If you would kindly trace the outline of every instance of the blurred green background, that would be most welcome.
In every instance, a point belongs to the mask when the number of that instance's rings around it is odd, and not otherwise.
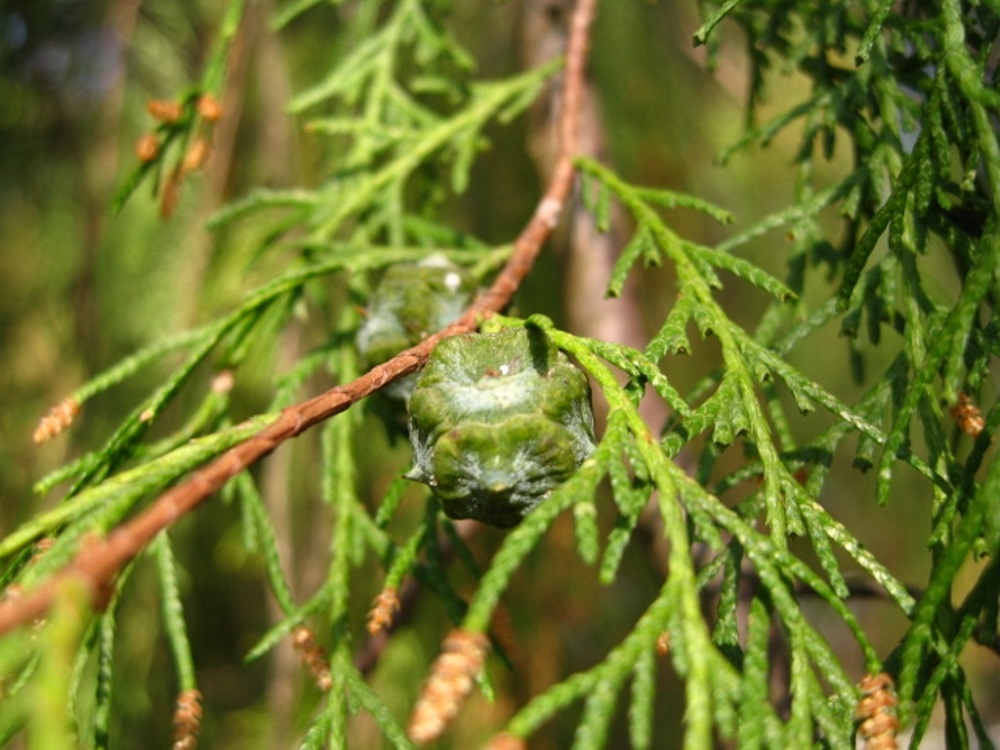
[[[345,44],[338,11],[322,5],[277,36],[268,32],[271,3],[253,2],[233,55],[214,152],[204,172],[187,180],[175,216],[163,221],[148,183],[116,217],[110,209],[113,193],[135,163],[133,144],[154,125],[144,107],[149,98],[173,98],[199,76],[224,9],[214,0],[3,0],[0,4],[0,426],[0,534],[6,534],[37,509],[57,501],[34,496],[31,485],[48,470],[98,444],[168,370],[154,367],[89,403],[70,433],[39,447],[29,439],[40,415],[80,384],[148,341],[204,321],[281,267],[279,257],[248,265],[258,239],[253,221],[214,236],[203,228],[210,211],[255,186],[314,185],[323,178],[324,148],[283,111],[287,95],[313,82]],[[690,40],[699,21],[692,3],[617,0],[601,4],[591,73],[600,95],[613,166],[629,180],[677,189],[714,201],[736,214],[736,230],[792,201],[794,133],[720,168],[713,159],[743,130],[747,72],[739,37],[726,38],[716,75],[708,74]],[[275,726],[275,691],[291,691],[292,715],[308,712],[317,699],[306,684],[275,685],[275,664],[242,665],[243,654],[269,624],[258,563],[241,557],[231,509],[217,503],[181,524],[179,553],[190,574],[183,583],[208,712],[205,747],[281,747],[290,726]],[[546,548],[518,575],[506,603],[515,637],[515,674],[498,667],[498,703],[475,698],[454,738],[456,748],[483,738],[497,721],[559,677],[591,665],[624,635],[660,584],[660,574],[642,544],[635,545],[620,583],[603,589],[574,552],[571,526],[558,524]],[[822,502],[905,582],[920,585],[927,573],[924,539],[929,527],[930,489],[902,470],[893,503],[875,509],[871,478],[851,469],[848,455],[837,457]],[[512,238],[533,209],[540,181],[525,150],[525,125],[496,130],[466,194],[454,202],[454,224],[496,243]],[[153,627],[122,632],[123,674],[146,689],[116,698],[122,707],[116,731],[124,747],[163,745],[170,732],[169,656]],[[413,630],[398,634],[372,679],[402,717],[414,698],[443,631],[440,605],[418,607]],[[458,3],[453,24],[486,76],[514,72],[521,60],[517,2]],[[305,592],[324,555],[323,513],[306,478],[288,482],[294,567]],[[792,361],[847,402],[860,390],[850,377],[847,351],[834,326],[801,347]],[[362,490],[371,499],[407,461],[405,448],[369,420]],[[557,254],[547,257],[518,298],[521,312],[545,312],[561,320]],[[884,654],[904,630],[904,619],[885,602],[863,601],[856,608]],[[640,288],[647,323],[655,326],[674,299],[670,269],[650,269]],[[666,367],[682,393],[717,363],[717,349],[708,341]],[[730,279],[722,301],[728,313],[751,329],[767,300]],[[657,735],[668,748],[683,711],[682,694],[664,673]],[[988,720],[1000,721],[996,666],[971,656]],[[784,274],[786,239],[773,234],[747,250],[750,258],[779,276]],[[732,230],[680,212],[673,218],[678,233],[709,244]],[[270,394],[250,376],[236,386],[237,419],[263,408]],[[316,450],[309,437],[271,459],[272,466],[307,467]],[[540,734],[536,747],[564,748],[574,724],[572,711]],[[765,108],[780,109],[800,95],[803,82],[786,79],[771,89]],[[789,404],[793,428],[805,440],[829,425],[824,414],[801,415]],[[144,609],[156,610],[138,575],[125,610],[141,622]],[[958,287],[946,259],[933,271],[946,300]],[[843,631],[830,636],[860,677],[862,663]],[[474,542],[482,563],[499,542],[501,532],[488,531]],[[872,373],[901,342],[889,340],[886,353],[870,354]],[[369,728],[359,723],[357,747],[374,747]],[[739,448],[730,448],[722,467],[739,465]],[[819,277],[808,291],[818,297],[830,290]],[[847,169],[841,152],[828,167],[831,174]]]

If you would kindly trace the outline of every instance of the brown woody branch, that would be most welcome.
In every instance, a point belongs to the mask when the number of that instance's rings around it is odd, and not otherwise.
[[[482,320],[505,308],[531,269],[543,244],[558,222],[573,184],[577,126],[581,104],[590,25],[597,0],[579,0],[572,22],[566,59],[564,98],[560,122],[558,158],[550,180],[534,214],[515,241],[514,252],[489,289],[482,293],[460,319],[353,381],[283,410],[276,420],[260,432],[225,453],[185,481],[159,496],[150,507],[103,538],[92,538],[82,545],[71,565],[23,595],[0,602],[0,634],[45,615],[63,582],[69,578],[81,579],[88,587],[94,607],[102,606],[116,574],[162,531],[198,506],[234,476],[308,428],[348,409],[351,405],[422,366],[437,343],[450,336],[474,331]]]

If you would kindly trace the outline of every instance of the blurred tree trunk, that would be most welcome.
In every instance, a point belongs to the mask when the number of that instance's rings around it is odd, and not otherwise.
[[[626,219],[616,204],[612,211],[610,231],[599,233],[593,216],[581,206],[578,185],[573,202],[564,216],[561,232],[556,238],[564,260],[565,296],[569,327],[582,335],[644,349],[649,337],[644,325],[635,275],[630,277],[620,298],[606,297],[607,283],[628,229]],[[564,54],[574,0],[523,0],[521,24],[522,56],[525,69],[536,67]],[[528,148],[544,184],[550,177],[556,154],[555,124],[558,120],[561,103],[561,76],[551,85],[532,110],[529,122]],[[592,85],[588,85],[582,109],[578,141],[578,154],[607,163],[606,137],[597,95]],[[668,412],[660,399],[643,399],[642,415],[656,434],[665,422]],[[606,405],[599,402],[597,417],[600,422],[606,413]]]

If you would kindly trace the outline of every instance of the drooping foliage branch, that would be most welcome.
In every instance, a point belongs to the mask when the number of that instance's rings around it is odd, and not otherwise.
[[[624,556],[652,533],[667,549],[660,588],[625,636],[590,668],[559,679],[498,726],[490,747],[521,747],[551,719],[580,703],[573,748],[608,747],[624,695],[633,747],[657,747],[655,718],[664,656],[684,686],[684,747],[708,748],[718,735],[743,747],[848,747],[855,738],[887,742],[899,720],[911,723],[918,744],[940,699],[949,738],[992,746],[958,656],[971,641],[996,651],[1000,472],[989,451],[1000,408],[978,409],[995,390],[998,182],[994,41],[1000,20],[991,7],[948,0],[930,7],[749,1],[707,5],[695,40],[716,53],[731,22],[741,26],[751,61],[750,126],[724,159],[799,129],[794,203],[711,246],[672,230],[673,212],[694,210],[728,225],[729,213],[698,198],[635,184],[593,160],[572,159],[592,2],[580,0],[572,18],[565,63],[495,81],[475,80],[471,57],[447,29],[447,2],[404,0],[392,4],[357,2],[350,46],[319,81],[290,102],[310,132],[334,145],[329,179],[317,188],[255,191],[216,214],[209,226],[221,230],[249,218],[270,221],[260,253],[287,252],[293,265],[214,323],[151,345],[77,389],[74,409],[164,356],[183,356],[172,375],[125,419],[105,444],[39,482],[41,492],[72,482],[61,503],[0,540],[6,598],[0,605],[1,736],[7,741],[27,725],[37,747],[110,746],[116,632],[131,625],[122,614],[132,570],[149,566],[159,584],[162,630],[176,670],[178,737],[198,734],[198,683],[169,528],[221,487],[235,503],[244,551],[257,557],[280,617],[247,656],[258,660],[289,639],[325,696],[302,729],[303,747],[349,746],[353,714],[363,708],[392,747],[408,748],[441,736],[475,684],[489,696],[510,665],[501,630],[502,601],[513,579],[569,510],[579,557],[606,586],[620,580]],[[370,394],[419,368],[440,338],[480,328],[529,327],[575,358],[610,407],[596,450],[481,562],[466,527],[445,519],[433,494],[396,480],[375,504],[358,494],[358,459]],[[576,174],[582,200],[605,231],[616,203],[635,223],[606,287],[617,296],[643,265],[669,265],[677,279],[671,305],[643,349],[576,336],[541,316],[501,317],[563,209]],[[562,79],[560,161],[534,215],[512,245],[494,248],[448,226],[443,194],[465,190],[487,127],[520,114],[555,74]],[[373,271],[443,255],[489,286],[458,321],[367,372],[353,346]],[[837,455],[852,451],[857,469],[876,468],[875,503],[890,502],[905,466],[933,496],[928,577],[912,590],[819,501]],[[333,517],[327,573],[321,585],[299,601],[259,478],[245,469],[288,439],[321,422],[319,493]],[[377,639],[393,628],[410,581],[438,600],[452,628],[407,725],[366,678],[354,628],[363,575],[375,563],[385,578],[367,626]],[[264,414],[236,424],[229,393],[250,355],[298,324],[303,306],[332,321],[326,339],[273,381],[273,402]],[[860,396],[847,400],[793,359],[801,345],[838,320],[855,366]],[[851,606],[861,572],[910,625],[894,650],[881,654]],[[691,353],[693,332],[718,350],[719,366],[685,392],[669,376],[671,360]],[[806,99],[756,125],[773,66],[805,80]],[[781,231],[789,238],[784,281],[737,254]],[[751,329],[728,309],[724,283],[757,288],[772,300]],[[202,388],[187,424],[154,443],[146,440],[169,403]],[[855,654],[840,653],[803,610],[807,596],[850,633]],[[830,426],[805,441],[789,426],[788,409],[825,412]],[[923,267],[946,255],[958,282],[951,298],[929,282]],[[788,657],[784,695],[775,700],[769,653],[778,641]],[[672,412],[663,430],[639,416],[642,398],[662,399]],[[304,384],[320,374],[341,385],[306,402],[293,403]],[[953,601],[955,577],[970,556],[984,561],[967,591]],[[814,161],[837,156],[849,163],[845,175],[821,183]],[[862,326],[870,345],[890,352],[880,373],[867,375]],[[274,24],[281,28],[319,3],[300,0],[281,8]],[[736,469],[720,460],[729,445],[743,451]],[[401,523],[414,502],[425,504],[416,522]],[[476,578],[471,595],[455,582],[460,573]],[[44,616],[37,632],[20,626]]]

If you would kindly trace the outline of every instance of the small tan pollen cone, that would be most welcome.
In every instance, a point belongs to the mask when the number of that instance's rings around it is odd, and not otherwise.
[[[471,691],[474,680],[482,668],[488,648],[488,641],[485,635],[456,629],[447,635],[442,645],[442,652],[435,662],[423,689],[422,694],[413,711],[407,731],[409,737],[417,744],[427,744],[440,736]]]

